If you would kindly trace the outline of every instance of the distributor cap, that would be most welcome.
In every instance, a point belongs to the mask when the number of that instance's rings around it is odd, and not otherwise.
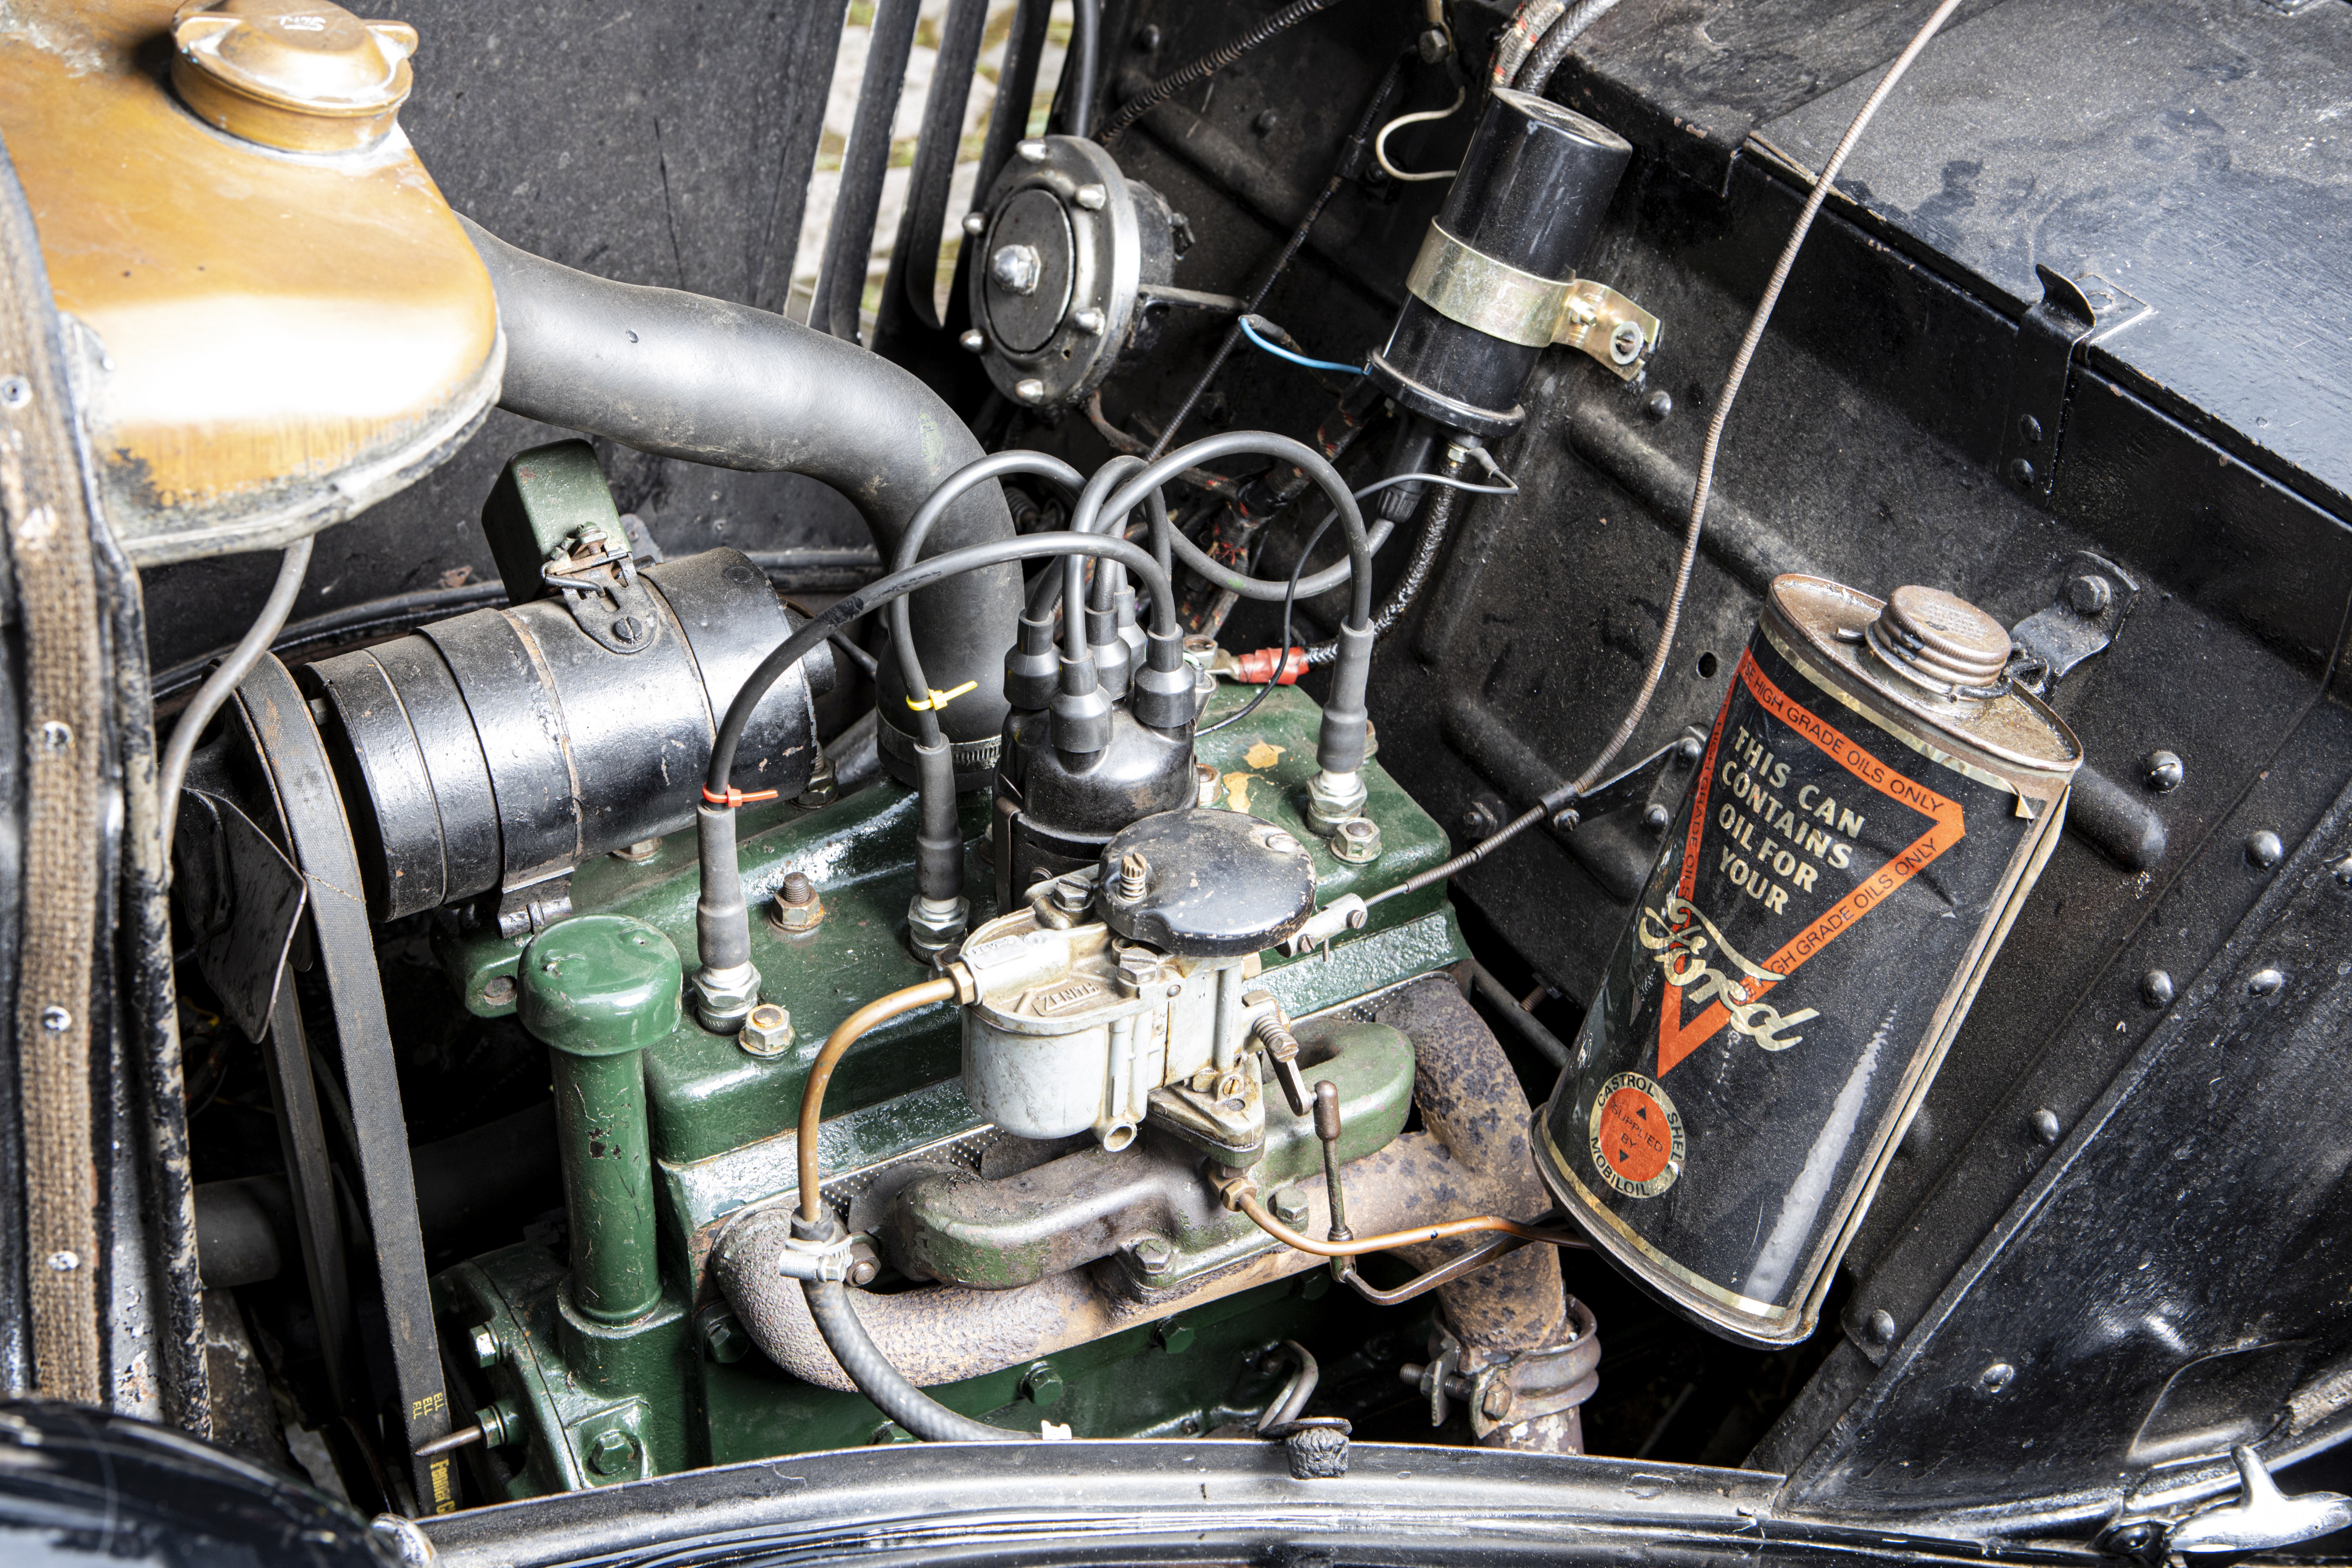
[[[1165,200],[1149,187],[1128,180],[1107,151],[1087,139],[1053,136],[1024,140],[967,226],[979,247],[971,276],[972,331],[964,342],[982,356],[992,381],[1009,398],[1030,406],[1073,405],[1100,384],[1136,336],[1148,286],[1168,283],[1173,269],[1173,218]]]
[[[1250,815],[1216,809],[1185,808],[1146,817],[1115,836],[1104,849],[1099,883],[1102,915],[1112,931],[1181,957],[1220,958],[1245,956],[1275,946],[1297,931],[1315,913],[1317,881],[1312,858],[1298,840],[1282,828]]]

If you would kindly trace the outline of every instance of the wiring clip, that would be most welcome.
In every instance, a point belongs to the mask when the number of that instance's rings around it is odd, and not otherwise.
[[[907,705],[911,710],[921,711],[925,710],[937,711],[942,710],[951,701],[977,689],[978,683],[975,679],[947,690],[931,689],[924,700],[919,700],[911,694],[904,698]]]
[[[735,809],[747,805],[779,799],[780,792],[774,789],[751,792],[744,792],[731,785],[728,788],[723,795],[713,793],[706,784],[702,790],[702,797],[706,803]]]

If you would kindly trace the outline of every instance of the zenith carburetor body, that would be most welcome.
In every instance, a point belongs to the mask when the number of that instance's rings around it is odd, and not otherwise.
[[[976,931],[961,954],[976,993],[963,1011],[964,1092],[982,1117],[1014,1135],[1049,1141],[1092,1131],[1107,1150],[1127,1148],[1147,1119],[1228,1166],[1248,1166],[1264,1148],[1263,1079],[1250,1037],[1265,1022],[1283,1023],[1271,994],[1247,993],[1264,952],[1293,934],[1314,913],[1316,878],[1310,855],[1292,834],[1254,816],[1222,810],[1187,809],[1150,816],[1112,838],[1098,866],[1037,885],[1024,907]]]

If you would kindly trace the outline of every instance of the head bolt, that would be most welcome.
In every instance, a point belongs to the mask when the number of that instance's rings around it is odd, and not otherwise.
[[[1072,325],[1079,331],[1088,335],[1099,335],[1105,328],[1105,317],[1101,311],[1094,309],[1081,309],[1072,313],[1069,319]]]
[[[496,1366],[503,1357],[496,1336],[488,1323],[475,1326],[471,1331],[470,1342],[478,1368],[487,1369]]]
[[[1174,1256],[1172,1245],[1165,1239],[1155,1236],[1147,1236],[1131,1244],[1130,1252],[1140,1272],[1149,1279],[1166,1275],[1171,1269]]]
[[[1026,244],[1014,243],[1002,246],[990,260],[990,275],[996,284],[1012,293],[1025,296],[1035,291],[1042,276],[1042,258],[1034,247]]]
[[[2150,753],[2146,762],[2146,786],[2154,793],[2166,794],[2179,788],[2185,779],[2185,767],[2181,758],[2170,751],[2158,750]]]
[[[777,1057],[793,1046],[794,1033],[788,1010],[778,1005],[762,1002],[751,1007],[746,1016],[737,1043],[746,1053],[763,1059]]]
[[[2112,602],[2112,588],[2104,577],[2089,574],[2074,577],[2068,584],[2067,593],[2069,605],[2077,614],[2086,616],[2096,616],[2105,613]]]
[[[1059,1401],[1065,1391],[1064,1376],[1048,1362],[1041,1361],[1032,1365],[1024,1376],[1021,1386],[1021,1395],[1041,1408],[1052,1406]]]
[[[2245,842],[2244,852],[2249,863],[2258,868],[2266,869],[2275,867],[2284,858],[2284,847],[2279,834],[2265,828],[2253,834]]]
[[[1281,1223],[1295,1231],[1308,1223],[1309,1214],[1308,1199],[1302,1191],[1294,1186],[1281,1189],[1274,1193],[1270,1207],[1272,1214]]]
[[[2150,969],[2142,977],[2140,984],[2140,994],[2145,1004],[2151,1008],[2161,1008],[2170,1005],[2176,994],[2174,980],[2165,969]]]
[[[988,341],[984,332],[977,329],[970,329],[961,333],[958,340],[961,346],[969,353],[978,354],[984,353],[988,346]]]
[[[589,1468],[598,1476],[610,1479],[623,1475],[635,1468],[637,1447],[635,1440],[625,1432],[608,1428],[591,1440],[586,1456]]]
[[[1355,817],[1339,824],[1330,841],[1330,848],[1335,858],[1348,864],[1365,864],[1376,859],[1382,849],[1379,826],[1368,817]]]

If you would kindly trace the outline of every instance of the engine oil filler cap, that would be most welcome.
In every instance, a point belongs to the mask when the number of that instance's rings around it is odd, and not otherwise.
[[[1243,957],[1276,946],[1301,928],[1315,911],[1317,882],[1312,858],[1297,838],[1281,827],[1244,813],[1188,807],[1145,817],[1114,837],[1104,849],[1099,886],[1105,922],[1118,934],[1183,958]]]
[[[327,0],[191,0],[174,14],[172,79],[181,100],[206,123],[251,142],[294,152],[341,153],[370,149],[388,136],[413,84],[409,60],[419,42],[414,26],[400,21],[363,21]]]

